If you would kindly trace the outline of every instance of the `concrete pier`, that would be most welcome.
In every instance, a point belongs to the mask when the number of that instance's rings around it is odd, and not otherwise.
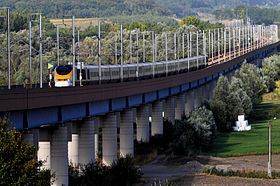
[[[68,185],[68,135],[68,131],[67,126],[59,126],[61,127],[53,128],[51,137],[50,150],[50,162],[51,172],[56,174],[56,178],[54,184],[55,186]]]
[[[128,155],[134,156],[134,147],[133,128],[133,111],[130,109],[121,112],[120,119],[120,155],[121,157],[125,157]]]
[[[163,102],[161,101],[157,101],[152,104],[152,116],[151,131],[151,135],[154,136],[157,134],[158,134],[162,135],[163,133],[163,119],[162,115],[163,109]]]
[[[194,107],[195,109],[201,106],[202,102],[202,87],[199,87],[194,90],[195,92]]]
[[[175,111],[175,119],[177,120],[181,120],[182,118],[185,114],[185,108],[186,98],[186,94],[182,93],[177,96]]]
[[[102,140],[103,158],[102,157],[103,161],[104,164],[109,166],[110,165],[118,158],[117,153],[117,119],[115,114],[111,113],[102,118]]]
[[[174,126],[175,122],[175,107],[176,101],[174,96],[170,96],[172,97],[168,97],[166,100],[164,112],[164,118],[168,121],[172,123]]]
[[[190,90],[186,93],[186,97],[185,112],[186,116],[189,117],[194,108],[194,90]]]
[[[147,105],[143,105],[137,108],[136,120],[137,130],[137,141],[140,142],[149,142],[150,135],[149,134],[149,106]]]

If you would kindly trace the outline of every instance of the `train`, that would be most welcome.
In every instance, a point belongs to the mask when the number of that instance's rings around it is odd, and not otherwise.
[[[123,65],[123,78],[121,78],[121,65],[117,64],[111,65],[102,65],[101,68],[101,78],[100,78],[102,82],[114,82],[135,80],[142,79],[147,79],[153,77],[162,77],[167,75],[171,75],[181,73],[198,70],[207,67],[208,55],[201,55],[198,56],[167,61],[153,62],[138,63],[138,66],[136,63]],[[81,78],[84,85],[98,83],[99,81],[99,67],[96,65],[81,65],[82,77],[80,75],[80,64],[77,64],[75,70],[75,82],[79,82]],[[63,64],[65,65],[60,65],[55,68],[55,87],[65,87],[72,86],[73,82],[72,76],[73,70],[72,64]]]

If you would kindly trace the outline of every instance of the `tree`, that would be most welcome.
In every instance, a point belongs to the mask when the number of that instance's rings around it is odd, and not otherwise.
[[[89,163],[85,165],[81,165],[80,170],[78,170],[71,166],[69,168],[69,185],[92,185],[101,186],[108,185],[125,186],[132,185],[138,182],[142,176],[142,173],[135,164],[134,159],[130,156],[126,156],[125,158],[121,157],[117,160],[113,162],[112,166],[106,166],[99,161]]]
[[[222,101],[226,103],[228,101],[227,98],[229,95],[230,94],[229,89],[229,82],[227,78],[225,76],[221,75],[218,80],[217,85],[215,89],[214,96],[214,100],[218,100]]]
[[[30,146],[26,144],[22,141],[22,133],[9,126],[7,120],[0,120],[0,181],[0,185],[46,185],[46,186],[51,184],[51,175],[50,170],[40,170],[44,162],[39,161],[35,158],[36,154],[36,150],[34,146]]]
[[[217,129],[220,131],[225,131],[229,128],[227,127],[228,117],[228,109],[227,111],[228,98],[230,94],[229,89],[229,83],[226,77],[222,75],[221,75],[218,80],[217,85],[214,92],[214,99],[209,102],[210,107],[212,112],[213,112],[215,120],[217,124]]]
[[[247,94],[251,99],[253,104],[256,104],[261,102],[262,98],[262,94],[266,92],[267,91],[267,87],[266,85],[264,76],[261,69],[252,64],[249,64],[245,61],[242,65],[240,69],[235,72],[235,77],[240,79],[243,85],[243,87]]]
[[[224,76],[220,76],[215,90],[214,99],[209,102],[210,107],[212,111],[216,121],[218,130],[221,131],[227,131],[232,129],[232,125],[234,122],[238,117],[238,115],[245,114],[249,115],[252,110],[252,105],[251,100],[244,90],[244,87],[242,82],[240,79],[233,77],[232,82],[229,86],[229,84],[228,80]]]
[[[265,77],[267,88],[268,86],[269,91],[272,91],[275,87],[275,82],[278,78],[279,80],[280,66],[280,56],[276,55],[274,55],[270,57],[265,59],[264,60],[262,71]]]
[[[180,26],[187,25],[187,26],[192,25],[197,27],[200,23],[201,22],[200,18],[193,16],[190,16],[183,18],[180,23]]]
[[[243,107],[243,111],[245,115],[249,116],[252,111],[253,106],[252,103],[251,99],[247,94],[245,91],[241,80],[235,77],[233,77],[232,80],[230,87],[230,92],[232,93],[236,93],[236,95],[240,98],[241,104],[242,109]]]
[[[208,110],[205,106],[203,106],[194,110],[188,120],[188,122],[192,123],[195,127],[198,134],[202,139],[201,141],[202,141],[199,146],[205,147],[215,138],[216,134],[216,128],[217,130],[216,124],[212,111]]]
[[[212,111],[208,110],[205,106],[202,107],[198,108],[193,111],[189,119],[185,119],[177,121],[176,122],[175,126],[174,139],[174,149],[176,153],[181,154],[186,154],[188,155],[192,153],[192,151],[203,151],[201,150],[207,148],[214,138],[216,134],[216,125],[214,117]]]

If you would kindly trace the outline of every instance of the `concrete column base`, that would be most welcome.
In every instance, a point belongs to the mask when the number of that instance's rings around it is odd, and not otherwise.
[[[125,157],[128,155],[134,156],[134,147],[133,128],[133,111],[131,110],[126,110],[121,113],[120,120],[120,155],[121,157]]]
[[[195,89],[195,94],[194,107],[195,109],[201,106],[202,98],[202,87],[199,87]]]
[[[177,98],[175,110],[175,119],[177,120],[181,120],[185,113],[185,105],[186,99],[185,94],[181,94],[177,96]]]
[[[157,134],[162,135],[163,133],[163,119],[162,115],[163,109],[163,102],[161,101],[157,101],[153,103],[152,108],[152,114],[151,131],[151,135],[154,136]]]
[[[210,92],[210,99],[213,99],[214,97],[215,88],[217,83],[217,79],[215,79],[211,81],[210,84],[210,89],[209,94]]]
[[[38,160],[43,161],[44,161],[44,163],[42,167],[44,169],[51,169],[51,160],[50,155],[51,157],[50,150],[50,141],[39,141],[39,148],[37,156],[38,156]]]
[[[79,135],[78,133],[73,133],[72,136],[72,141],[69,141],[68,144],[68,153],[69,163],[76,167],[79,165],[79,138],[80,140]]]
[[[60,126],[62,127],[54,128],[52,131],[51,141],[50,146],[50,151],[51,157],[50,155],[51,172],[56,174],[56,178],[54,184],[55,186],[68,185],[68,130],[67,126]]]
[[[208,83],[202,86],[202,103],[205,101],[209,100],[209,84]]]
[[[189,90],[186,94],[186,100],[185,109],[185,113],[186,117],[189,117],[194,108],[194,90]]]
[[[175,122],[175,106],[176,102],[175,97],[171,96],[172,97],[168,97],[166,100],[165,108],[164,113],[164,118],[168,121],[172,123],[174,126]]]
[[[95,158],[97,159],[99,156],[98,157],[99,153],[99,134],[94,134],[95,142]]]
[[[94,122],[93,118],[88,118],[90,119],[85,119],[83,123],[80,126],[80,131],[79,150],[79,163],[83,165],[95,161],[95,149],[94,144],[95,146],[94,126]]]
[[[117,119],[115,114],[111,113],[102,118],[102,144],[103,156],[102,158],[105,165],[109,166],[118,158],[117,143]]]
[[[149,136],[150,138],[149,131],[149,106],[147,105],[143,105],[137,108],[136,120],[137,130],[137,141],[140,142],[149,142]]]
[[[99,153],[99,133],[100,119],[99,117],[95,117],[93,118],[94,120],[94,131],[95,145],[94,144],[95,150],[95,157],[97,160]]]

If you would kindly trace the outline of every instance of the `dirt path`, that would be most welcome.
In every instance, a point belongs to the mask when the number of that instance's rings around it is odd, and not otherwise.
[[[199,185],[203,184],[212,185],[280,185],[280,179],[271,180],[263,179],[250,179],[244,178],[224,177],[212,176],[201,174],[203,168],[210,167],[216,167],[217,169],[230,170],[242,170],[253,171],[251,170],[260,171],[267,171],[267,155],[259,155],[257,156],[245,156],[225,158],[220,158],[208,156],[198,156],[193,158],[183,157],[167,157],[159,156],[153,161],[143,166],[142,169],[145,178],[146,178],[150,181],[146,185],[150,185],[156,180],[162,182],[167,179],[170,180],[178,185]],[[280,171],[280,155],[272,155],[272,163],[273,171]]]

